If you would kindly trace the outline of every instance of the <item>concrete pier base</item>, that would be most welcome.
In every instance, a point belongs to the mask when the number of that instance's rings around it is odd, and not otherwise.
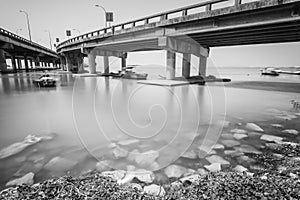
[[[189,78],[190,76],[190,66],[191,58],[191,54],[185,53],[183,53],[182,68],[182,76],[185,78]]]
[[[166,79],[170,79],[171,80],[175,78],[175,74],[176,58],[176,53],[171,51],[168,51],[167,49],[167,54],[166,58],[167,56],[166,65]]]

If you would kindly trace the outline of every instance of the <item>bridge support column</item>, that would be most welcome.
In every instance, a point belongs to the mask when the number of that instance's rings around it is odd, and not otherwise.
[[[72,64],[71,60],[69,56],[65,56],[66,62],[66,67],[68,72],[70,72],[72,68]]]
[[[17,70],[16,65],[16,60],[14,59],[16,59],[14,55],[12,55],[11,58],[11,60],[13,72],[16,72],[16,68]]]
[[[96,74],[96,65],[95,58],[96,60],[96,55],[94,51],[90,51],[88,54],[88,61],[91,75],[92,74]]]
[[[176,53],[171,51],[167,50],[167,54],[166,69],[166,79],[170,79],[171,80],[175,78],[175,74],[176,58]]]
[[[199,60],[199,75],[201,75],[203,77],[207,76],[206,75],[207,61],[207,57],[200,55]]]
[[[0,68],[1,72],[3,72],[7,71],[7,66],[5,56],[4,50],[0,49]]]
[[[20,58],[17,58],[18,68],[18,69],[22,69],[22,63]]]
[[[109,74],[109,56],[103,56],[104,64],[104,74]]]
[[[78,67],[78,73],[83,73],[84,71],[83,60],[85,59],[81,56],[78,56],[76,59]]]
[[[182,68],[182,76],[185,78],[189,78],[190,76],[190,66],[191,58],[191,54],[187,53],[183,53]]]
[[[127,53],[124,53],[121,58],[121,63],[122,71],[126,69],[126,65]]]
[[[35,68],[36,68],[40,67],[40,62],[39,57],[37,57],[34,62],[35,62]]]
[[[27,56],[24,56],[25,70],[27,72],[29,72],[29,69]]]

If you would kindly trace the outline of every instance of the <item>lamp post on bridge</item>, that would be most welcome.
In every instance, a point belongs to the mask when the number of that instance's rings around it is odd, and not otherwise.
[[[105,16],[104,20],[105,18],[105,29],[107,26],[107,18],[106,20],[107,14],[106,9],[102,6],[97,4],[96,6],[95,4],[95,7],[99,7],[100,8],[104,11]]]
[[[51,51],[52,49],[52,44],[51,35],[49,30],[45,30],[45,32],[48,32],[49,40]]]
[[[21,12],[25,14],[26,15],[27,23],[28,30],[30,42],[32,41],[31,36],[30,25],[29,20],[29,16],[27,12],[22,10],[19,10],[19,12]]]

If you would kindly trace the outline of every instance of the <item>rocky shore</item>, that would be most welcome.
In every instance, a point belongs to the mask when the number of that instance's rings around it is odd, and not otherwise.
[[[300,199],[300,145],[294,143],[282,144],[270,143],[262,154],[256,154],[250,153],[249,156],[258,165],[253,165],[251,172],[247,172],[239,168],[216,172],[203,172],[199,171],[183,176],[180,178],[170,179],[170,183],[160,184],[151,183],[151,175],[147,176],[147,173],[127,171],[127,175],[132,173],[134,177],[129,181],[119,182],[126,178],[126,174],[122,174],[121,170],[100,172],[94,171],[78,177],[65,176],[60,178],[50,179],[40,183],[23,185],[8,188],[0,192],[0,199],[10,200],[11,199]],[[171,168],[168,173],[176,174],[178,169]]]

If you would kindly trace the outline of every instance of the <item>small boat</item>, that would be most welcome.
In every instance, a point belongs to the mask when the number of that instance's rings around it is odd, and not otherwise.
[[[51,78],[49,74],[44,74],[37,79],[33,80],[33,83],[40,87],[55,87],[56,85],[56,79],[55,81],[52,77]]]
[[[266,68],[263,70],[261,70],[261,75],[278,76],[279,76],[279,73],[274,69],[276,68]]]
[[[131,65],[133,66],[128,66],[124,68],[120,71],[117,73],[112,73],[112,72],[110,73],[112,77],[128,79],[145,80],[147,79],[148,74],[144,73],[137,73],[132,70],[138,65]]]

